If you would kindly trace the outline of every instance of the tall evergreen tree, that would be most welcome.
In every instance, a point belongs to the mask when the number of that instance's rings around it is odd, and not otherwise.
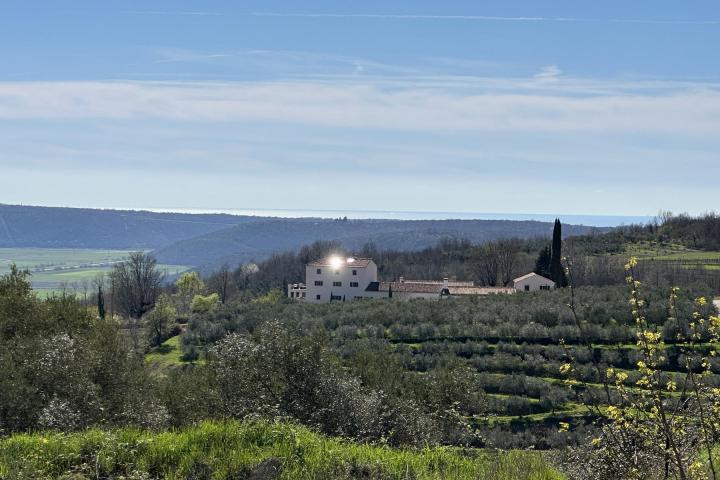
[[[104,320],[106,315],[105,309],[104,296],[102,285],[100,284],[98,287],[97,305],[99,318]]]
[[[563,287],[567,286],[567,279],[562,264],[562,229],[560,220],[556,219],[554,224],[551,254],[550,269],[551,279],[556,282],[556,287]]]
[[[540,250],[537,260],[534,272],[547,278],[549,278],[552,276],[551,269],[551,250],[549,245]]]

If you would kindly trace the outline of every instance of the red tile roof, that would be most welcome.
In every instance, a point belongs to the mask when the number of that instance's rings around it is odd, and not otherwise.
[[[393,293],[413,293],[436,294],[439,296],[444,287],[443,282],[433,281],[428,281],[406,280],[402,282],[378,282],[378,285],[371,284],[372,288],[368,287],[372,291],[389,292],[391,286]],[[448,288],[450,295],[472,295],[505,294],[514,293],[516,289],[503,287],[481,287],[473,286],[472,282],[448,282]]]

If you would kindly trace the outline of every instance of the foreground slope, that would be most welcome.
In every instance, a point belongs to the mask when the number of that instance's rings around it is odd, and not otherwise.
[[[564,478],[546,462],[540,453],[512,451],[498,453],[444,448],[428,448],[416,451],[353,443],[320,436],[305,428],[289,424],[259,422],[206,422],[194,427],[155,434],[130,428],[112,431],[93,430],[72,434],[43,433],[13,436],[0,441],[0,478],[58,478],[73,473],[72,479],[99,478],[238,479],[248,478],[317,479],[480,479],[547,480]]]

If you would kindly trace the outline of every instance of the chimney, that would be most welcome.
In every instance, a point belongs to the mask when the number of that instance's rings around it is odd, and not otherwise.
[[[399,283],[404,283],[404,278],[405,277],[401,276],[399,278]]]

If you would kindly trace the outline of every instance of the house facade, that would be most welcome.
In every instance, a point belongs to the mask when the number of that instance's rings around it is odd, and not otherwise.
[[[333,301],[340,301],[359,300],[365,298],[373,298],[372,295],[368,295],[365,291],[369,284],[377,280],[377,266],[372,259],[351,257],[331,256],[310,263],[306,266],[305,301],[311,303],[323,303]]]
[[[536,273],[533,272],[517,278],[513,280],[513,288],[517,291],[527,291],[550,290],[555,288],[555,282],[547,278]]]

